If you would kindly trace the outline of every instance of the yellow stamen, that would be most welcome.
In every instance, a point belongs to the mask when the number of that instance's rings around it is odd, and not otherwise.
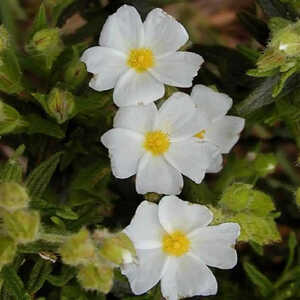
[[[170,146],[170,142],[169,138],[167,134],[163,132],[158,130],[159,131],[153,131],[146,133],[144,143],[144,148],[151,153],[156,156],[164,153],[168,150]]]
[[[189,251],[190,247],[190,241],[184,233],[180,231],[175,231],[174,233],[170,234],[171,235],[167,234],[163,237],[163,250],[167,255],[174,256],[180,256],[184,254]]]
[[[207,131],[203,130],[201,131],[194,136],[200,139],[204,139],[206,132]]]
[[[140,48],[136,49],[132,49],[129,54],[129,56],[127,62],[128,66],[132,68],[137,72],[141,73],[154,66],[155,61],[154,60],[154,56],[152,50],[151,50],[147,48]]]

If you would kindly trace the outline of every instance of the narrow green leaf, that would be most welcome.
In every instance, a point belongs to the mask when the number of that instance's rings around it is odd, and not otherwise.
[[[295,250],[298,244],[296,234],[293,232],[291,232],[289,236],[288,244],[289,250],[289,254],[287,262],[285,268],[284,272],[288,271],[292,265],[293,262],[295,257]]]
[[[268,41],[269,35],[269,30],[267,24],[263,21],[259,19],[254,15],[247,12],[248,11],[244,11],[240,13],[239,12],[238,17],[243,26],[248,30],[257,41],[263,45],[266,45]]]
[[[238,105],[236,107],[237,112],[241,115],[244,116],[248,115],[253,112],[262,107],[270,104],[274,102],[274,98],[272,96],[273,89],[276,84],[277,84],[279,80],[279,76],[273,76],[275,77],[270,77],[262,81],[258,87],[242,102]]]
[[[53,175],[60,160],[60,158],[62,154],[62,152],[58,152],[42,163],[32,171],[30,175],[28,177],[25,183],[27,187],[29,193],[32,198],[37,198],[41,197],[46,188],[50,181],[52,176]]]
[[[249,278],[255,286],[257,286],[261,295],[265,297],[270,296],[273,290],[273,285],[271,281],[255,267],[255,266],[248,262],[245,262],[243,265],[246,273]]]
[[[49,274],[51,273],[52,269],[52,263],[41,258],[39,258],[33,267],[33,268],[30,275],[27,286],[27,290],[30,294],[34,294],[35,293],[40,289],[41,289]]]
[[[25,299],[26,292],[24,288],[24,285],[21,279],[18,275],[15,269],[11,266],[4,266],[1,273],[4,280],[4,285],[7,289],[10,295],[15,297],[17,300],[21,300]]]
[[[42,118],[38,115],[34,114],[30,114],[25,117],[25,118],[29,125],[26,129],[27,134],[31,135],[34,134],[38,134],[38,133],[54,137],[55,138],[61,139],[65,137],[65,133],[64,132],[60,127],[59,125],[52,121],[45,119]]]
[[[48,27],[48,23],[47,18],[45,5],[42,3],[36,16],[33,23],[31,31],[31,35],[32,35],[37,32]]]
[[[59,275],[48,275],[47,280],[50,283],[54,286],[61,287],[66,285],[70,280],[76,276],[77,271],[75,268],[64,265],[63,264],[61,274]]]

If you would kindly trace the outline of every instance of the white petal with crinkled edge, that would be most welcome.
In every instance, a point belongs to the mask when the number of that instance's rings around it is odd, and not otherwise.
[[[154,156],[150,153],[146,153],[142,158],[139,163],[138,168],[136,179],[136,188],[137,192],[141,194],[145,194],[150,192],[154,192],[160,194],[178,194],[181,192],[183,185],[183,179],[181,174],[172,166],[165,160],[163,156]]]
[[[208,173],[216,173],[220,172],[223,167],[223,158],[221,154],[218,155],[214,158],[206,171]]]
[[[166,233],[163,229],[159,222],[158,213],[158,205],[147,201],[143,201],[138,207],[133,218],[128,226],[124,230],[134,244],[136,249],[151,249],[161,247],[163,236]]]
[[[152,102],[151,104],[145,105],[141,104],[136,106],[122,107],[118,110],[114,118],[114,127],[119,128],[124,128],[139,132],[143,134],[147,132],[152,130],[157,113],[157,108]]]
[[[184,45],[188,40],[188,34],[183,26],[172,17],[161,9],[157,8],[154,9],[148,14],[144,23],[144,31],[145,33],[144,46],[150,48],[154,51],[155,55],[161,55],[170,52],[174,52]]]
[[[210,121],[224,116],[232,106],[232,99],[228,95],[221,93],[217,92],[210,88],[203,85],[195,85],[192,91],[191,96],[194,101],[196,105],[202,113],[206,113]]]
[[[93,47],[86,50],[81,57],[81,61],[85,63],[87,68],[88,72],[95,74],[94,78],[90,81],[90,87],[98,91],[107,90],[113,88],[116,84],[119,78],[128,68],[126,65],[126,58],[124,54],[116,50],[104,47]]]
[[[163,84],[155,79],[150,73],[146,72],[141,73],[137,73],[134,69],[131,69],[121,76],[116,85],[114,91],[113,96],[115,104],[120,107],[141,104],[148,104],[160,98],[164,95],[165,89]]]
[[[201,260],[207,265],[218,268],[223,269],[230,269],[234,267],[237,263],[237,255],[236,251],[231,247],[235,244],[240,232],[240,226],[236,223],[226,223],[215,226],[210,226],[196,229],[192,233],[188,234],[191,241],[191,253],[196,256]]]
[[[144,32],[141,18],[138,12],[133,6],[123,5],[112,15],[108,17],[108,18],[104,25],[101,33],[99,42],[101,46],[117,49],[127,54],[129,53],[130,49],[136,48],[140,47],[143,41]]]
[[[159,211],[158,209],[160,223],[167,232],[171,233],[177,230],[182,230],[186,233],[189,233],[200,227],[206,226],[212,221],[213,215],[210,210],[206,207],[198,204],[194,204],[183,200],[175,196],[164,196],[159,203]]]
[[[179,51],[160,58],[156,59],[155,66],[149,70],[154,77],[165,84],[172,86],[181,87],[191,87],[193,79],[197,74],[200,67],[204,61],[200,55],[190,52]]]
[[[110,130],[103,135],[102,134],[101,141],[105,147],[109,149],[109,154],[111,161],[111,166],[114,176],[121,179],[130,177],[136,173],[138,167],[138,163],[141,157],[145,151],[142,145],[144,138],[141,134],[126,129],[116,128]]]
[[[167,258],[161,249],[141,250],[137,249],[138,264],[124,264],[121,268],[122,274],[127,276],[132,290],[134,294],[138,295],[142,294],[146,292],[157,284],[160,280],[162,276]]]
[[[210,143],[205,142],[199,143],[196,138],[191,138],[178,142],[172,143],[169,149],[165,154],[165,156],[169,163],[173,166],[180,172],[184,175],[188,177],[198,184],[201,183],[205,175],[206,170],[211,164],[214,158],[218,155],[219,151],[218,147]]]
[[[208,267],[196,258],[189,255],[185,255],[177,258],[169,258],[166,266],[165,271],[161,280],[161,285],[162,295],[168,300],[176,300],[187,297],[191,297],[199,295],[203,296],[214,295],[217,293],[217,282],[215,277]]]
[[[238,141],[240,132],[243,130],[245,123],[245,119],[233,116],[224,116],[223,118],[219,119],[211,124],[206,131],[205,135],[205,139],[211,142],[216,144],[220,149],[222,153],[229,153],[232,148],[236,143]]]
[[[167,133],[171,137],[174,135],[184,126],[190,121],[194,118],[196,111],[194,104],[189,95],[181,92],[176,92],[163,103],[158,112],[154,127],[154,129],[163,131]]]

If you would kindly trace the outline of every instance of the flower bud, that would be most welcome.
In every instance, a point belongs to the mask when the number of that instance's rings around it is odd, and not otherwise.
[[[0,134],[2,135],[6,134],[20,130],[28,125],[26,121],[24,121],[22,117],[16,109],[0,100]]]
[[[266,216],[275,209],[274,204],[271,199],[268,195],[262,192],[253,189],[251,185],[239,183],[236,183],[226,189],[219,203],[224,209],[230,210],[234,212],[238,212],[246,210],[255,214],[258,216]]]
[[[67,241],[60,247],[59,252],[61,255],[62,259],[65,264],[76,266],[81,264],[86,265],[96,260],[96,249],[94,244],[90,237],[90,235],[87,229],[83,228],[77,233],[69,237]]]
[[[278,49],[285,53],[287,56],[292,57],[296,57],[300,56],[300,21],[297,22],[292,24],[285,27],[277,32],[275,32],[270,44],[271,47]]]
[[[87,77],[87,73],[86,69],[85,64],[78,59],[73,59],[69,65],[68,65],[64,75],[64,79],[67,84],[73,89],[74,89],[80,86],[86,78]]]
[[[273,172],[274,172],[277,164],[277,160],[275,155],[271,153],[267,154],[257,154],[255,159],[253,163],[253,166],[256,172],[259,176],[264,177]]]
[[[2,51],[6,50],[9,46],[9,36],[8,32],[4,26],[2,26],[4,25],[0,26],[0,55]]]
[[[32,39],[31,44],[34,50],[48,56],[55,57],[55,58],[60,55],[64,48],[64,46],[60,36],[60,30],[57,28],[46,28],[48,29],[43,29],[35,33]]]
[[[73,115],[75,108],[74,96],[70,92],[66,91],[56,88],[54,88],[50,93],[48,101],[48,107],[49,111],[52,115],[57,121],[60,124],[64,123],[67,120]]]
[[[27,193],[25,188],[19,184],[15,182],[5,182],[0,184],[0,207],[1,207],[9,211],[13,211],[27,207],[29,202],[29,197]]]
[[[38,232],[40,228],[40,216],[37,211],[24,209],[25,210],[20,210],[13,212],[7,212],[3,213],[3,227],[7,234],[12,238],[18,243],[23,243],[23,244],[35,241],[38,237]]]
[[[12,262],[15,256],[17,248],[16,244],[14,241],[14,240],[7,236],[0,235],[0,271],[3,266]],[[0,288],[1,290],[1,286]]]
[[[135,249],[131,241],[125,233],[121,232],[111,237],[104,239],[100,249],[100,253],[103,257],[112,262],[118,265],[120,265],[124,263],[131,263],[136,255]]]
[[[113,269],[109,266],[104,264],[98,265],[88,264],[90,265],[82,266],[80,268],[77,277],[82,287],[87,290],[98,291],[106,294],[111,290],[113,283]]]

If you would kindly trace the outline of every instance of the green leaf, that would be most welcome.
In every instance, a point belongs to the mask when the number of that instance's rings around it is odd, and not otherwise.
[[[262,107],[270,104],[274,102],[275,99],[272,96],[274,86],[278,83],[279,79],[279,75],[276,76],[267,78],[260,82],[260,83],[254,91],[244,100],[235,107],[236,111],[242,116],[246,116]]]
[[[27,290],[30,294],[34,294],[39,290],[41,289],[47,279],[48,275],[51,273],[52,269],[52,263],[41,258],[38,258],[38,259],[33,267],[31,272],[30,275],[27,286]]]
[[[269,297],[273,290],[273,285],[271,281],[255,267],[255,266],[248,262],[245,262],[243,265],[245,271],[247,275],[254,285],[256,286],[263,297]]]
[[[27,179],[25,183],[27,187],[29,194],[32,198],[37,198],[41,197],[46,188],[50,181],[52,176],[53,175],[60,160],[60,158],[62,154],[62,152],[58,152],[42,163],[31,172]]]
[[[25,296],[27,294],[24,288],[24,285],[21,279],[18,275],[15,269],[11,266],[4,266],[1,273],[4,280],[3,284],[7,289],[10,295],[15,297],[17,300],[21,300],[26,299]]]
[[[36,16],[35,17],[32,27],[31,32],[31,36],[35,34],[37,32],[43,29],[48,28],[48,22],[47,18],[45,5],[42,3]]]
[[[48,275],[47,280],[50,283],[54,286],[61,287],[65,286],[70,280],[76,276],[77,272],[76,268],[64,265],[62,265],[61,275]]]
[[[246,11],[245,11],[238,14],[238,17],[243,26],[248,30],[257,41],[263,45],[266,45],[267,42],[269,37],[269,31],[268,27],[266,23],[260,19],[258,19],[255,15],[251,14]]]
[[[279,0],[257,0],[257,1],[267,15],[271,17],[281,17],[287,19],[295,20],[297,17],[297,16],[288,6],[284,4]]]
[[[58,139],[61,139],[65,137],[65,133],[64,132],[60,127],[59,125],[52,121],[43,118],[36,114],[32,114],[25,116],[25,120],[30,124],[26,130],[27,134],[31,135],[36,134],[43,134],[49,136],[51,136]]]

